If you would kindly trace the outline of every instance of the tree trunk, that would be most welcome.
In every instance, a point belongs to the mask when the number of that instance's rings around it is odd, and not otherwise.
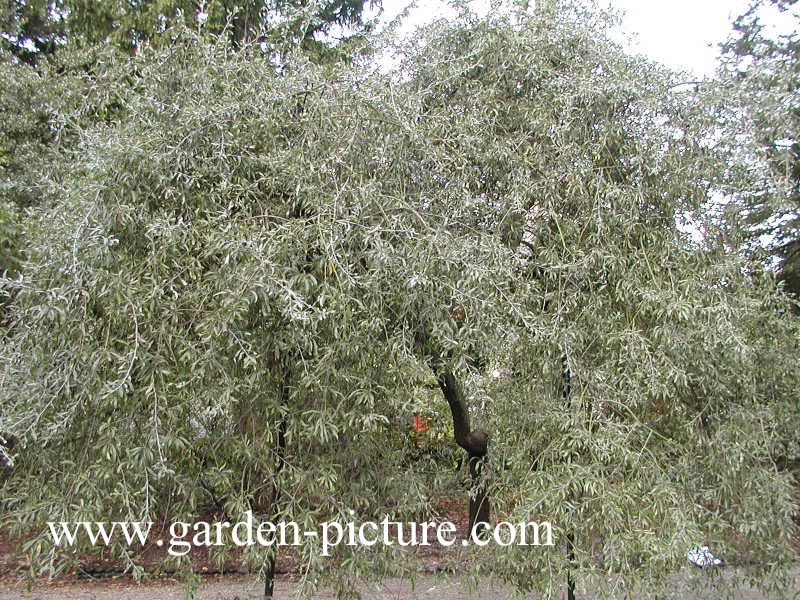
[[[260,25],[260,21],[258,11],[258,5],[251,2],[240,7],[233,15],[231,22],[231,40],[234,48],[239,48],[255,40],[255,32]]]
[[[566,537],[567,543],[567,561],[568,565],[567,576],[567,600],[575,600],[575,582],[572,576],[572,568],[574,567],[575,551],[575,538],[573,533],[569,532]],[[566,350],[561,357],[562,369],[562,391],[565,407],[569,408],[571,392],[571,372],[569,366],[569,360]]]
[[[470,535],[477,523],[490,523],[490,502],[487,489],[482,477],[482,470],[488,450],[488,434],[480,430],[471,430],[468,408],[464,394],[454,375],[449,371],[437,374],[437,380],[440,388],[449,406],[453,422],[455,442],[468,453],[468,462],[473,492],[470,496],[469,509],[469,529]]]
[[[274,592],[274,585],[277,549],[268,556],[264,569],[265,571],[265,577],[264,596],[265,600],[272,600]]]
[[[287,423],[285,414],[282,414],[278,424],[276,453],[278,461],[274,471],[270,496],[266,512],[270,515],[270,519],[274,522],[279,513],[278,505],[280,494],[280,489],[276,480],[278,475],[282,469],[284,462],[286,446],[286,433]],[[264,595],[265,600],[272,600],[274,592],[275,571],[278,552],[278,545],[272,545],[264,567],[265,576]],[[288,386],[282,385],[280,395],[280,407],[286,406],[288,400]]]
[[[568,533],[567,536],[567,557],[569,565],[572,566],[574,559],[574,537],[572,533]],[[567,571],[567,600],[575,600],[575,583],[570,570]]]
[[[485,456],[477,457],[479,456],[469,455],[469,468],[474,494],[470,496],[469,513],[469,530],[472,531],[476,523],[481,523],[490,524],[490,502],[485,483],[481,478],[481,472]],[[482,526],[477,533],[483,532],[486,528]]]

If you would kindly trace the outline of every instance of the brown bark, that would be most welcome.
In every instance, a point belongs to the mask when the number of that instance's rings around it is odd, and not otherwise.
[[[457,444],[467,452],[470,475],[474,494],[470,494],[469,513],[469,530],[471,533],[476,523],[490,523],[490,502],[487,489],[481,475],[488,449],[488,434],[478,429],[472,431],[466,398],[461,387],[455,377],[450,371],[437,374],[438,384],[449,406],[453,421],[454,437]]]

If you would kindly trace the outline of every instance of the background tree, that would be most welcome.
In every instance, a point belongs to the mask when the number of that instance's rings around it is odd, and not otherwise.
[[[737,144],[747,139],[751,144],[748,161],[757,169],[762,165],[766,166],[760,179],[753,179],[757,188],[748,190],[741,197],[741,217],[758,245],[768,247],[780,261],[781,276],[787,290],[796,295],[800,292],[800,256],[798,243],[800,222],[800,139],[800,40],[797,33],[800,14],[795,0],[759,0],[743,15],[736,20],[732,37],[723,47],[723,61],[719,72],[724,86],[722,91],[729,131]]]
[[[167,0],[137,4],[131,7],[129,2],[105,2],[101,4],[84,0],[65,0],[65,6],[69,11],[69,30],[75,38],[91,43],[101,42],[107,38],[133,51],[138,45],[155,42],[165,30],[178,24],[194,27],[200,26],[210,34],[227,36],[233,45],[262,41],[283,45],[289,43],[304,43],[307,47],[315,43],[315,37],[327,33],[332,27],[357,28],[363,26],[362,15],[365,4],[364,0],[334,0],[320,3],[303,0],[268,2],[261,0],[236,1],[230,0]]]
[[[362,15],[366,4],[363,0],[331,0],[326,2],[245,0],[161,0],[144,2],[123,0],[96,2],[92,0],[4,0],[0,17],[0,46],[22,61],[33,62],[65,45],[95,46],[110,43],[132,53],[145,44],[158,43],[163,33],[176,25],[201,28],[210,35],[223,35],[235,46],[259,41],[282,47],[288,44],[301,44],[308,49],[328,46],[320,37],[339,27],[344,32],[358,30],[364,26]],[[378,2],[370,2],[369,6],[378,6]]]
[[[37,57],[52,53],[65,34],[63,9],[59,0],[3,0],[0,4],[0,51],[9,53],[23,62],[34,62]]]

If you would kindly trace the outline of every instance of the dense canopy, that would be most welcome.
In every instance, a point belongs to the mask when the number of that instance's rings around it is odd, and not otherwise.
[[[296,54],[277,68],[256,45],[235,53],[178,28],[170,44],[115,63],[88,81],[87,103],[62,121],[71,143],[48,174],[49,198],[25,225],[25,265],[4,283],[9,297],[0,362],[0,428],[14,463],[1,490],[12,530],[32,537],[31,553],[50,554],[45,521],[190,519],[212,508],[237,521],[250,508],[263,518],[292,520],[309,526],[355,510],[360,518],[428,519],[436,478],[410,455],[403,420],[422,397],[450,412],[455,440],[470,457],[472,499],[490,498],[496,518],[551,521],[556,531],[557,548],[469,548],[469,566],[525,589],[556,590],[568,569],[582,586],[615,586],[602,573],[663,585],[694,544],[705,543],[757,570],[778,567],[792,552],[794,497],[789,463],[797,458],[797,322],[772,273],[730,250],[728,230],[701,211],[726,188],[728,152],[709,139],[704,105],[671,72],[625,54],[603,34],[604,23],[567,11],[436,24],[401,48],[401,65],[388,75],[368,61],[321,67]],[[359,577],[378,576],[412,567],[397,547],[340,548],[329,558],[311,543],[299,550],[309,584],[332,581],[344,591]],[[113,110],[89,119],[106,100],[109,80],[114,81]],[[70,559],[65,553],[37,562],[43,571]],[[260,568],[265,551],[253,548],[245,559]]]

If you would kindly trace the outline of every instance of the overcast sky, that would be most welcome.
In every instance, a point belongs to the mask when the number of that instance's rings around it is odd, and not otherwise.
[[[622,28],[629,33],[636,34],[638,39],[636,50],[670,66],[693,71],[699,75],[709,75],[713,73],[717,56],[717,44],[725,40],[731,32],[733,20],[747,9],[749,2],[745,0],[672,0],[668,2],[645,0],[613,0],[612,4],[626,12]]]
[[[668,2],[656,0],[605,0],[613,6],[624,11],[623,32],[636,35],[636,41],[630,50],[645,54],[670,66],[691,71],[698,75],[713,75],[717,52],[716,45],[725,39],[731,31],[733,19],[746,10],[749,0],[672,0]],[[447,3],[441,0],[418,0],[417,5],[410,14],[410,24],[415,26],[447,13]],[[390,20],[409,4],[409,0],[383,0],[384,18]],[[478,0],[472,4],[478,9],[489,4],[484,0]]]

